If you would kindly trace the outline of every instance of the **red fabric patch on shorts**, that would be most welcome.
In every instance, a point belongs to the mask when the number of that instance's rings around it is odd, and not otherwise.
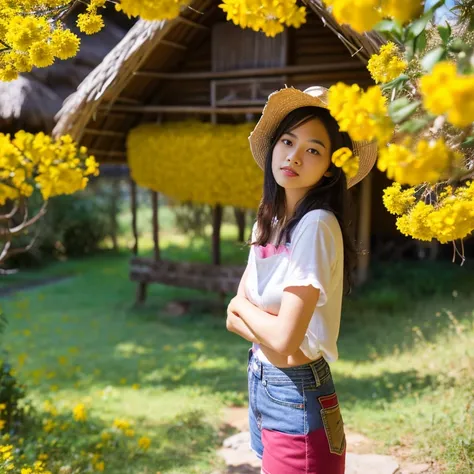
[[[330,453],[327,438],[323,427],[307,435],[300,435],[288,434],[270,430],[262,429],[262,442],[264,449],[262,463],[263,472],[267,474],[344,474],[345,468],[345,451],[342,456]]]

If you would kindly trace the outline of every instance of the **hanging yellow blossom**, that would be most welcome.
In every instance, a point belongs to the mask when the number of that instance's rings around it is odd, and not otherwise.
[[[356,84],[350,86],[340,82],[329,88],[329,102],[328,106],[331,114],[338,122],[341,130],[348,132],[352,139],[358,141],[370,141],[377,140],[382,147],[390,138],[393,133],[393,125],[388,114],[386,100],[378,86],[373,86],[364,91]]]
[[[214,205],[218,204],[253,209],[258,207],[263,185],[263,173],[256,164],[249,149],[248,137],[254,125],[248,123],[237,125],[216,125],[194,121],[161,124],[144,124],[131,131],[127,143],[129,164],[133,178],[139,185],[162,193],[179,201]]]
[[[422,14],[424,1],[415,0],[325,0],[324,3],[330,8],[332,13],[338,22],[342,24],[348,24],[356,31],[360,33],[371,30],[378,22],[384,18],[393,18],[397,20],[402,24],[412,20]]]
[[[416,0],[382,0],[381,5],[382,12],[384,17],[388,17],[393,18],[398,21],[402,24],[404,24],[416,18],[421,15],[423,11],[424,1]]]
[[[380,150],[379,157],[377,165],[380,171],[387,172],[388,177],[400,183],[414,186],[426,182],[434,183],[444,177],[452,165],[459,167],[462,163],[463,155],[447,146],[442,138],[430,141],[420,140],[416,145],[415,151],[404,145],[391,144],[387,147]]]
[[[332,156],[332,162],[338,167],[342,168],[348,179],[356,176],[359,170],[359,162],[360,160],[358,156],[354,156],[351,150],[346,147],[342,147],[334,152]]]
[[[389,82],[397,77],[406,70],[407,64],[400,56],[400,51],[394,43],[390,42],[382,46],[378,55],[372,55],[368,63],[367,67],[372,77],[376,83],[385,83]]]
[[[19,130],[12,139],[10,135],[0,134],[0,176],[2,180],[0,184],[0,205],[4,205],[7,200],[15,200],[22,196],[27,197],[31,196],[35,188],[39,189],[45,201],[51,197],[64,194],[71,194],[85,188],[90,175],[98,175],[98,166],[94,156],[88,156],[86,147],[78,147],[69,136],[63,136],[55,140],[43,133],[31,134]]]
[[[250,28],[256,31],[262,31],[268,36],[273,37],[282,32],[285,26],[292,26],[297,28],[306,22],[306,9],[302,6],[298,6],[296,0],[223,0],[219,6],[227,15],[227,20],[243,28]]]
[[[116,9],[123,12],[130,17],[140,17],[146,20],[166,20],[175,18],[179,15],[182,8],[190,3],[190,0],[162,0],[158,1],[154,0],[121,0],[120,3],[116,4]]]
[[[431,74],[423,76],[420,81],[420,88],[423,98],[423,104],[425,109],[435,114],[447,114],[447,118],[454,126],[463,127],[471,125],[474,121],[474,74],[462,75],[458,74],[454,63],[444,61],[435,65]]]
[[[408,211],[408,210],[415,202],[415,192],[414,188],[409,188],[405,190],[402,190],[400,183],[394,182],[392,185],[384,190],[383,198],[383,202],[388,211],[393,214],[397,215],[401,215]]]

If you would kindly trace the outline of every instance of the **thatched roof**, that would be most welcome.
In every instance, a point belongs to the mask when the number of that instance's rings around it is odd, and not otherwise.
[[[0,81],[0,131],[11,131],[22,128],[32,131],[40,131],[51,132],[55,122],[54,117],[61,108],[66,97],[75,92],[78,86],[91,71],[100,64],[105,55],[121,40],[126,33],[126,29],[115,25],[112,21],[108,21],[105,29],[96,35],[89,36],[81,35],[81,47],[76,57],[63,61],[57,61],[51,66],[47,68],[35,69],[30,73],[21,75],[18,80],[6,83]]]
[[[194,0],[190,8],[184,9],[179,17],[170,21],[154,22],[138,21],[117,46],[107,55],[99,66],[81,83],[76,92],[67,99],[57,116],[58,121],[53,133],[57,135],[68,133],[85,145],[101,160],[112,162],[125,160],[125,141],[129,130],[141,122],[150,120],[150,115],[142,112],[143,106],[163,103],[157,93],[164,84],[173,80],[173,72],[180,71],[187,60],[209,34],[212,24],[223,19],[223,13],[217,0]],[[360,71],[372,53],[377,51],[384,40],[376,33],[358,34],[348,27],[339,25],[323,6],[321,0],[306,0],[306,4],[317,16],[321,28],[328,28],[349,50],[352,55],[360,59]],[[328,72],[339,66],[333,62]],[[156,121],[156,115],[151,119]]]

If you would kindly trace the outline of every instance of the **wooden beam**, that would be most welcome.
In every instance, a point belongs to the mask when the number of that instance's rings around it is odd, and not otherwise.
[[[209,30],[209,27],[193,21],[188,19],[181,16],[180,16],[176,18],[176,21],[180,21],[179,22],[187,25],[197,29],[205,30]]]
[[[127,156],[126,152],[122,151],[117,151],[94,149],[88,149],[88,153],[92,155],[104,156],[109,157],[117,157],[126,158]]]
[[[186,50],[188,49],[187,46],[185,46],[181,44],[167,40],[163,40],[165,39],[159,41],[160,46],[161,45],[165,45],[178,49],[182,50]]]
[[[311,73],[352,70],[363,70],[363,65],[358,61],[354,60],[350,62],[322,64],[286,66],[267,68],[260,68],[244,69],[228,71],[213,71],[195,72],[173,73],[150,71],[134,71],[134,75],[159,79],[178,80],[215,79],[231,78],[254,77],[281,75],[287,75]]]
[[[124,137],[127,135],[123,132],[121,132],[106,130],[95,129],[85,128],[83,133],[90,135],[102,136],[119,137]]]
[[[154,253],[154,257],[155,261],[160,261],[159,236],[159,223],[158,208],[158,193],[154,191],[151,191],[152,205],[152,225],[153,231]]]
[[[245,114],[249,113],[258,114],[262,112],[263,107],[237,107],[233,108],[229,107],[192,106],[180,106],[158,105],[137,106],[116,104],[111,107],[115,111],[119,111],[129,113],[137,113],[141,114],[150,113],[184,113],[207,114]],[[99,108],[99,112],[107,113],[111,109],[108,107],[105,109]]]

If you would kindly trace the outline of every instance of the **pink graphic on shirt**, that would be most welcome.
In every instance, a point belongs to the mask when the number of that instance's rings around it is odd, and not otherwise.
[[[256,246],[255,250],[258,257],[263,259],[266,258],[270,257],[274,255],[286,253],[287,254],[289,253],[289,249],[284,245],[275,246],[275,245],[270,243],[265,246]]]

